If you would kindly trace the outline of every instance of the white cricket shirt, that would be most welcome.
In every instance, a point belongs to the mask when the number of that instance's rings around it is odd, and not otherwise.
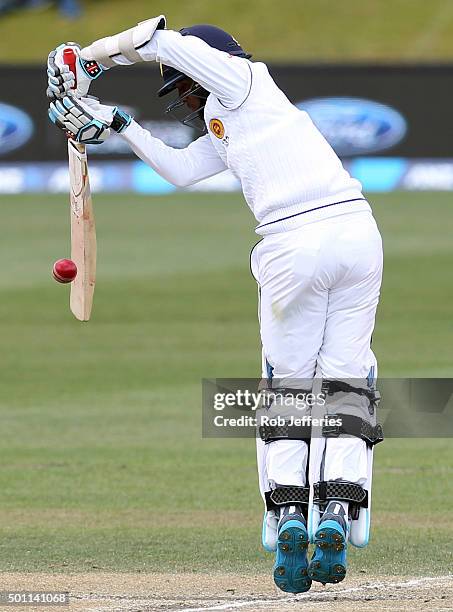
[[[229,168],[240,181],[245,198],[259,224],[256,231],[263,234],[285,230],[329,216],[370,209],[361,191],[361,184],[350,176],[331,147],[315,126],[307,113],[296,108],[274,82],[264,63],[254,62],[213,49],[200,39],[168,30],[158,30],[148,44],[139,51],[145,61],[158,61],[175,68],[192,78],[210,92],[204,112],[208,133],[181,150],[171,148],[142,128],[135,121],[121,134],[137,155],[166,179],[178,186],[189,185]],[[121,63],[130,63],[121,57]]]

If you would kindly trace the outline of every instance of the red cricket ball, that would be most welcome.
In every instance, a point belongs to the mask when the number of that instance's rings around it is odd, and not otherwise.
[[[72,260],[68,259],[60,259],[54,263],[52,271],[54,279],[58,282],[63,283],[68,283],[72,282],[75,278],[77,274],[77,266]]]

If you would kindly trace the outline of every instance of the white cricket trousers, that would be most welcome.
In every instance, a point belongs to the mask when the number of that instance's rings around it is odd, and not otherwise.
[[[361,211],[328,218],[304,225],[294,230],[266,235],[254,248],[251,255],[251,268],[259,288],[259,316],[263,355],[263,378],[267,377],[269,365],[280,387],[300,388],[300,379],[311,379],[315,374],[332,379],[366,378],[372,366],[376,367],[376,360],[370,347],[382,277],[382,243],[380,234],[371,212]],[[258,467],[262,494],[275,484],[304,486],[308,451],[306,443],[298,440],[279,440],[266,445],[257,438]],[[342,479],[362,485],[367,479],[366,444],[358,438],[328,438],[324,460],[324,480]]]

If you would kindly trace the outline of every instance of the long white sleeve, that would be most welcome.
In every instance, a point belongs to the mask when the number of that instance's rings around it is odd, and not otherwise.
[[[232,56],[227,53],[211,47],[202,40],[194,36],[183,36],[178,32],[170,30],[158,30],[146,45],[137,50],[144,61],[157,61],[177,69],[194,80],[211,93],[228,109],[234,109],[241,105],[250,91],[252,75],[249,61],[240,57]],[[132,63],[121,55],[116,55],[115,62],[126,65]]]
[[[120,136],[126,141],[137,156],[164,178],[178,187],[188,186],[228,169],[217,153],[208,135],[202,136],[183,149],[176,149],[167,145],[157,138],[153,137],[149,131],[142,128],[137,122],[133,121]]]

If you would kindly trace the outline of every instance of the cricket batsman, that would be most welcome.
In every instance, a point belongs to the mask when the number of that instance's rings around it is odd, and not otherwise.
[[[382,277],[382,240],[360,182],[351,177],[306,112],[295,107],[273,81],[264,62],[254,62],[233,37],[215,26],[197,25],[177,31],[166,29],[165,16],[158,16],[83,48],[67,42],[50,53],[48,63],[49,119],[79,143],[102,144],[115,131],[128,143],[137,156],[168,181],[182,188],[228,169],[241,181],[244,197],[258,223],[256,231],[262,238],[251,253],[251,268],[259,289],[259,316],[262,345],[262,375],[267,392],[279,392],[262,410],[271,415],[285,417],[283,426],[260,426],[257,444],[259,483],[265,506],[262,536],[264,548],[275,553],[274,581],[281,590],[294,593],[309,591],[312,581],[336,583],[345,578],[347,545],[366,546],[369,537],[373,448],[383,437],[375,416],[379,397],[375,387],[378,364],[370,347]],[[87,96],[90,83],[118,65],[130,65],[144,62],[160,62],[163,80],[157,96],[175,95],[167,110],[202,132],[186,149],[172,149],[140,126],[128,113]],[[316,403],[301,409],[324,416],[317,428],[294,427],[291,422],[298,399],[319,385]],[[72,69],[65,63],[64,49],[72,48],[78,59]],[[315,549],[307,556],[310,542]]]

